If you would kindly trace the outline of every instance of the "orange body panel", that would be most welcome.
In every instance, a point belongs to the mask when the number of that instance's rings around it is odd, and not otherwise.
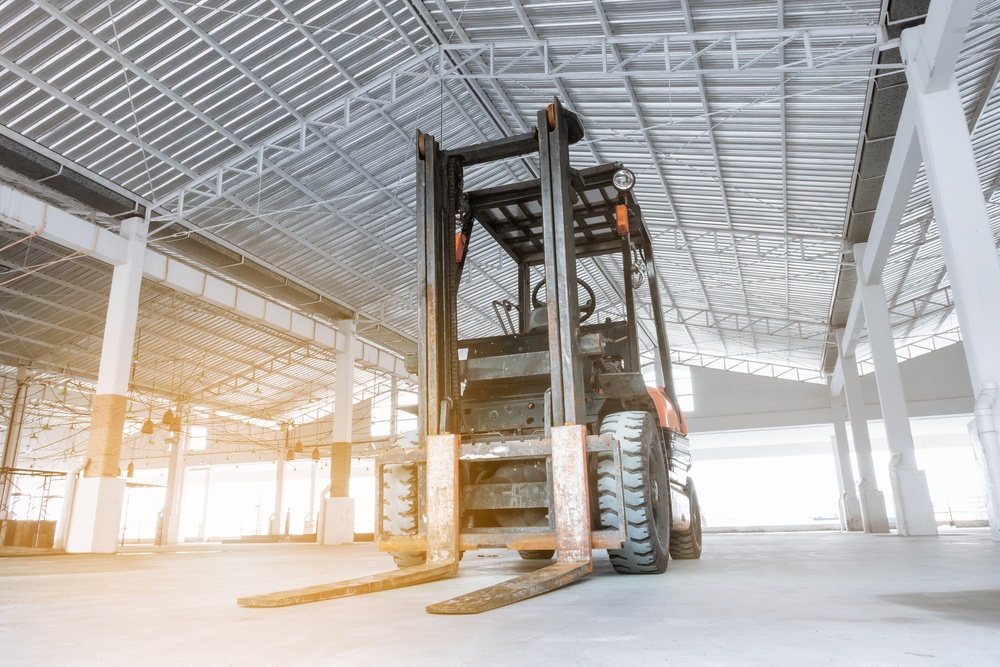
[[[684,435],[687,435],[687,427],[683,416],[675,407],[667,396],[663,388],[655,388],[648,385],[647,390],[656,407],[658,417],[661,427],[667,427],[679,432]]]

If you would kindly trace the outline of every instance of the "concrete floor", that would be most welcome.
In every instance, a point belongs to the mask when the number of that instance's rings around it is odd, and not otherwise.
[[[538,567],[503,552],[467,553],[457,577],[417,587],[279,609],[249,609],[236,606],[236,597],[370,574],[390,567],[391,561],[368,544],[327,547],[298,544],[256,545],[202,545],[169,549],[131,548],[124,554],[0,558],[0,665],[282,665],[610,665],[1000,665],[1000,548],[983,529],[949,530],[936,539],[830,533],[707,535],[702,561],[674,561],[664,576],[617,576],[602,553],[591,576],[568,588],[478,616],[436,616],[425,613],[425,606]]]

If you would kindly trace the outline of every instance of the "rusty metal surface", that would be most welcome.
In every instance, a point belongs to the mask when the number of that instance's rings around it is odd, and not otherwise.
[[[427,548],[427,538],[423,535],[394,535],[383,533],[376,540],[378,549],[384,552],[388,551],[393,552],[406,552],[425,551]]]
[[[559,562],[528,574],[467,594],[428,606],[427,612],[437,614],[472,614],[487,611],[545,593],[567,585],[587,575],[590,571],[589,562]]]
[[[380,465],[384,465],[408,463],[421,463],[426,461],[426,450],[422,449],[407,449],[397,448],[383,450],[376,455],[375,460]]]
[[[358,595],[408,586],[440,579],[456,572],[458,568],[458,562],[449,563],[433,563],[339,582],[283,591],[250,597],[238,598],[237,602],[240,606],[251,607],[280,607]]]
[[[462,492],[464,510],[546,508],[548,504],[547,482],[524,482],[471,485],[464,488]]]
[[[557,538],[557,549],[560,562],[584,562],[592,566],[589,491],[586,454],[586,431],[584,425],[567,425],[552,427],[552,479],[554,502],[554,516]]]
[[[428,557],[425,565],[333,583],[237,599],[239,605],[253,607],[277,607],[358,595],[432,581],[455,573],[458,568],[458,435],[445,435],[427,437],[428,514],[429,526],[426,541]],[[392,539],[381,542],[380,546],[392,543]]]
[[[428,436],[426,440],[427,459],[426,468],[427,490],[427,552],[428,562],[436,563],[457,562],[458,557],[459,509],[459,476],[458,455],[460,436],[452,434]]]
[[[500,441],[461,445],[459,457],[463,460],[482,460],[508,458],[538,458],[550,455],[551,451],[551,443],[544,440],[528,440],[513,439],[505,441]]]

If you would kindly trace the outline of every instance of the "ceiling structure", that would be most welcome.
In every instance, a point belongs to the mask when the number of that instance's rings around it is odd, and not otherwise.
[[[411,350],[417,333],[414,142],[418,128],[450,148],[524,132],[554,96],[580,115],[587,135],[570,152],[577,169],[620,160],[637,174],[636,196],[653,239],[674,362],[819,382],[833,369],[834,337],[853,291],[851,244],[867,238],[866,213],[877,197],[904,86],[897,48],[899,30],[922,21],[927,2],[900,0],[583,0],[572,2],[513,0],[192,0],[0,0],[0,181],[114,231],[129,211],[150,214],[151,248],[324,321],[355,317],[360,338],[401,355]],[[320,393],[329,396],[334,355],[204,302],[147,282],[143,288],[134,383],[137,390],[260,419],[291,419]],[[17,365],[87,380],[95,378],[111,268],[0,223],[0,361],[9,375]],[[899,352],[906,357],[959,338],[925,178],[919,177],[884,277]],[[995,149],[1000,112],[996,104],[1000,0],[981,1],[957,69],[991,216],[996,227],[1000,156]],[[479,230],[461,293],[464,336],[502,333],[490,303],[517,293],[500,251]],[[537,161],[528,157],[469,169],[467,190],[537,177]],[[598,314],[621,308],[620,294],[603,289]],[[359,383],[378,383],[379,371],[358,367]],[[601,267],[593,263],[582,274],[599,283]]]

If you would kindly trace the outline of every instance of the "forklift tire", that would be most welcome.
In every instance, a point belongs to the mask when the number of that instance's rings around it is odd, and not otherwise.
[[[672,531],[670,538],[670,556],[675,559],[699,559],[702,552],[702,532],[700,510],[693,480],[688,477],[685,490],[690,500],[691,508],[691,514],[690,527],[684,531]]]
[[[520,557],[525,560],[551,560],[556,552],[553,550],[518,550]]]
[[[413,465],[386,466],[383,476],[383,531],[392,535],[415,535],[418,531],[417,513],[418,499],[417,467]],[[426,560],[426,552],[389,552],[399,568],[406,568],[424,564]]]
[[[646,412],[633,411],[609,414],[601,424],[601,435],[610,434],[620,443],[622,470],[622,484],[626,514],[626,540],[621,549],[608,550],[611,563],[616,572],[623,574],[659,574],[666,570],[669,559],[671,514],[669,498],[670,489],[664,450],[660,441],[660,430],[652,415]],[[612,457],[605,455],[599,459],[597,473],[598,507],[602,525],[611,528],[618,527],[618,501]]]

